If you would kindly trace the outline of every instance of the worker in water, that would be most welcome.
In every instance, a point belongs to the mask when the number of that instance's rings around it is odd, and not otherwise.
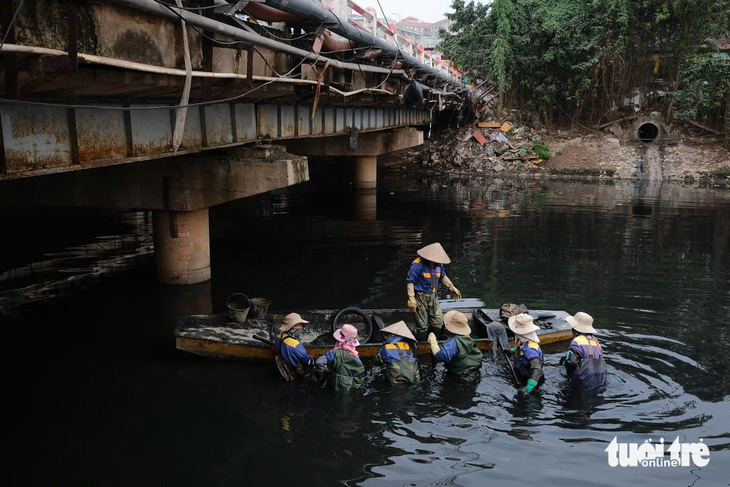
[[[443,317],[446,330],[452,336],[440,347],[434,333],[429,333],[428,340],[432,353],[436,359],[444,363],[448,372],[460,379],[478,378],[483,356],[482,352],[478,348],[475,340],[470,337],[471,330],[468,324],[468,319],[466,315],[456,310],[450,310]]]
[[[385,364],[389,380],[393,384],[399,383],[410,384],[414,383],[420,379],[418,364],[416,340],[414,336],[403,320],[380,329],[380,333],[385,337],[385,343],[379,350],[375,356],[375,362],[381,364]]]
[[[567,316],[566,321],[572,326],[574,337],[565,356],[561,360],[561,365],[565,365],[567,374],[570,382],[573,387],[584,390],[592,390],[605,385],[607,377],[607,369],[602,352],[602,348],[594,335],[596,331],[593,326],[593,319],[588,313],[578,312],[573,316]]]
[[[533,391],[535,387],[544,382],[543,367],[544,360],[542,351],[539,345],[539,338],[535,332],[540,329],[533,321],[533,317],[526,313],[522,313],[508,318],[509,328],[514,332],[515,336],[514,347],[510,350],[513,354],[513,365],[516,372],[521,381],[526,381],[524,391],[529,393]]]
[[[316,367],[320,372],[330,370],[330,376],[328,380],[336,392],[346,392],[361,388],[364,384],[365,367],[358,355],[357,347],[360,343],[357,339],[357,329],[350,324],[345,324],[333,333],[336,343],[335,348],[316,359]]]
[[[412,263],[407,276],[407,293],[408,297],[407,306],[413,312],[417,328],[416,335],[419,340],[423,340],[428,332],[442,333],[443,323],[442,311],[439,304],[438,295],[439,282],[443,282],[451,291],[455,299],[461,299],[461,293],[454,285],[446,275],[444,264],[450,263],[450,259],[441,245],[437,242],[417,250],[418,257]]]
[[[305,375],[305,371],[304,367],[314,365],[314,359],[306,350],[299,340],[302,328],[308,321],[302,319],[301,315],[297,313],[290,313],[284,318],[284,323],[280,328],[280,333],[276,336],[274,345],[276,354],[275,359],[278,369],[284,379],[290,381]]]

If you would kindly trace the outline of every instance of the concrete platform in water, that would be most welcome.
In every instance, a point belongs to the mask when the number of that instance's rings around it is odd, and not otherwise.
[[[263,362],[274,360],[273,347],[256,337],[273,342],[275,335],[288,312],[271,312],[262,320],[250,320],[242,324],[231,320],[227,314],[211,315],[192,315],[178,319],[175,332],[177,349],[194,354],[219,359],[231,359]],[[412,313],[407,309],[363,309],[359,311],[344,311],[351,308],[340,310],[315,310],[299,311],[303,318],[311,322],[303,328],[300,340],[310,354],[315,358],[334,348],[333,321],[339,313],[338,324],[350,323],[358,328],[362,339],[358,350],[361,357],[373,357],[384,343],[377,324],[380,319],[386,326],[401,320],[405,321],[411,330],[415,330]],[[500,310],[484,308],[484,303],[477,299],[441,300],[441,306],[444,312],[455,309],[466,314],[472,331],[471,335],[482,351],[492,350],[492,342],[487,336],[487,324],[494,321],[504,325],[512,343],[514,336],[500,316]],[[535,322],[541,329],[537,331],[542,345],[572,339],[571,326],[564,320],[570,313],[553,310],[528,310],[529,314],[536,318]],[[418,342],[419,354],[430,354],[430,347],[426,341]],[[369,318],[371,325],[369,331],[367,322]]]

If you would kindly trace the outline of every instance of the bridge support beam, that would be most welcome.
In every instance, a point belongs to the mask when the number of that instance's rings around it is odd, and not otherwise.
[[[0,202],[16,205],[38,205],[68,207],[93,207],[153,211],[153,233],[156,272],[159,282],[166,284],[185,285],[203,282],[211,278],[211,260],[209,240],[209,207],[307,181],[310,177],[307,159],[287,153],[278,146],[259,146],[251,148],[231,148],[227,153],[194,157],[190,156],[48,176],[0,182]]]
[[[412,128],[362,133],[356,136],[316,138],[312,139],[299,139],[284,141],[288,151],[295,154],[308,156],[341,157],[355,157],[354,174],[354,186],[358,189],[374,189],[377,185],[377,156],[390,152],[396,151],[420,145],[424,142],[423,132]]]
[[[153,212],[153,233],[155,256],[155,263],[158,281],[164,284],[195,284],[211,279],[208,208],[195,211],[175,211],[157,210]]]

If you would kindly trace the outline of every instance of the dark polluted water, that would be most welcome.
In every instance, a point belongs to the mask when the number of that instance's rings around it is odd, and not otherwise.
[[[8,250],[0,263],[0,308],[2,312],[5,439],[4,471],[9,485],[334,485],[577,485],[730,485],[730,398],[727,387],[730,307],[730,191],[647,182],[502,181],[381,176],[377,194],[355,194],[347,185],[347,176],[327,165],[314,167],[309,183],[210,209],[212,282],[183,289],[160,286],[154,280],[149,214],[74,210],[4,211]],[[558,362],[568,343],[544,346],[546,383],[532,396],[518,393],[501,364],[486,356],[478,384],[456,384],[425,357],[421,359],[421,382],[409,388],[390,386],[381,369],[369,365],[364,393],[338,397],[325,388],[280,383],[273,365],[210,360],[175,352],[172,328],[175,314],[225,310],[225,298],[233,292],[273,299],[271,309],[304,310],[314,308],[405,307],[405,275],[418,247],[439,240],[453,259],[446,272],[465,296],[480,298],[492,309],[504,303],[524,303],[531,308],[589,312],[594,317],[610,371],[606,390],[582,394],[569,390]],[[709,465],[610,467],[607,449],[615,437],[619,443],[702,443],[709,448]]]

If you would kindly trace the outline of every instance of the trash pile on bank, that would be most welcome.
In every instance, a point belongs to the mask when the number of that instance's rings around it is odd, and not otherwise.
[[[516,127],[508,122],[481,122],[476,124],[453,129],[447,129],[435,135],[422,146],[399,154],[400,161],[412,164],[417,164],[426,170],[441,172],[487,173],[520,172],[537,169],[550,155],[549,149],[540,139],[547,132],[543,129],[535,130],[528,127]]]

